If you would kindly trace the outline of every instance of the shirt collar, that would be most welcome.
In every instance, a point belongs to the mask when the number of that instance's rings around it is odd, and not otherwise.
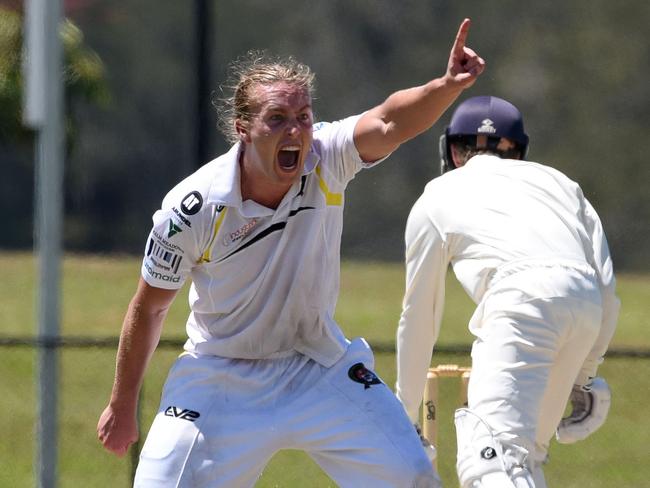
[[[320,160],[320,156],[316,152],[314,149],[313,143],[309,152],[306,157],[303,170],[303,176],[313,172]]]
[[[209,176],[212,180],[206,199],[206,203],[211,203],[228,206],[237,207],[241,206],[242,199],[240,188],[240,171],[238,162],[240,150],[240,143],[235,143],[228,152],[207,163],[212,166]]]

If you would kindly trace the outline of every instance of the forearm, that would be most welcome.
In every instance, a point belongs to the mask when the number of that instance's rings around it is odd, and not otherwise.
[[[620,307],[620,301],[616,294],[616,281],[609,248],[599,216],[588,200],[584,199],[584,211],[583,216],[586,229],[590,236],[591,248],[587,250],[590,262],[597,273],[600,284],[602,303],[602,317],[599,335],[585,361],[575,384],[584,385],[590,378],[595,376],[599,365],[601,364],[614,334],[618,319]]]
[[[612,293],[603,297],[603,318],[599,335],[584,363],[578,377],[574,383],[581,385],[586,384],[589,380],[597,375],[597,369],[602,362],[605,354],[613,337],[617,323],[620,305],[619,299]]]
[[[435,282],[427,276],[422,276],[414,283],[408,285],[398,328],[396,341],[397,347],[397,371],[396,394],[413,422],[417,421],[428,369],[431,362],[433,348],[439,334],[444,298],[444,284],[436,289]]]
[[[426,380],[426,373],[430,364],[434,339],[433,329],[428,322],[426,327],[415,328],[415,324],[409,323],[408,311],[401,316],[397,334],[397,370],[396,395],[404,407],[412,422],[419,422],[419,410]]]
[[[406,251],[405,255],[406,279],[402,311],[397,332],[397,374],[396,393],[412,421],[416,422],[421,401],[428,368],[431,361],[433,347],[438,337],[444,305],[447,256],[442,250],[440,234],[430,221],[427,213],[428,199],[424,198],[417,201],[409,215],[405,237]]]
[[[458,97],[462,91],[462,87],[457,84],[450,83],[443,77],[434,79],[424,85],[403,90],[394,93],[385,100],[377,109],[381,118],[386,126],[386,137],[391,144],[398,145],[417,136],[432,126]]]
[[[148,363],[159,341],[164,319],[177,291],[151,287],[141,278],[136,293],[130,303],[122,327],[116,361],[115,378],[109,403],[100,416],[97,428],[98,437],[106,449],[120,456],[125,454],[131,444],[137,440],[139,435],[136,416],[138,397]]]
[[[362,158],[367,161],[373,161],[381,158],[392,152],[405,142],[415,137],[430,128],[441,116],[459,95],[462,91],[462,87],[448,83],[445,77],[435,79],[423,85],[398,91],[390,95],[384,102],[365,113],[358,124],[356,137],[357,147]]]
[[[110,403],[113,407],[124,408],[131,408],[136,406],[139,393],[147,367],[160,338],[164,318],[166,314],[166,310],[154,312],[146,310],[142,303],[135,297],[130,304],[125,317],[121,333],[116,360],[115,377],[111,395]]]

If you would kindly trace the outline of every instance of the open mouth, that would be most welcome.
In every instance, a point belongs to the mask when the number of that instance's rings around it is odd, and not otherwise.
[[[300,148],[299,146],[286,146],[281,149],[278,153],[278,163],[281,169],[286,171],[290,171],[296,169],[298,165],[299,160]]]

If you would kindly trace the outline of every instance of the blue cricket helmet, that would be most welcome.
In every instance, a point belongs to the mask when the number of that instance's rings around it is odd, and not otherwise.
[[[505,137],[515,142],[522,159],[525,158],[528,150],[529,138],[524,129],[522,113],[511,103],[503,99],[492,96],[477,96],[466,100],[457,107],[452,116],[450,124],[440,138],[439,145],[441,173],[455,168],[451,154],[450,144],[464,136],[473,136],[484,135],[488,136],[488,148],[495,148],[501,138]]]

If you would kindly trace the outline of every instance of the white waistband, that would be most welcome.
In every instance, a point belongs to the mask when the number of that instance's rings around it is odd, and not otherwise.
[[[488,281],[488,288],[490,288],[502,279],[506,277],[526,270],[542,268],[562,267],[572,269],[589,275],[596,273],[593,269],[586,261],[572,258],[529,258],[521,259],[505,263],[494,269]]]
[[[246,360],[259,361],[285,358],[297,356],[303,356],[304,354],[294,349],[290,349],[292,350],[280,351],[266,355],[263,357],[232,357],[202,352],[198,352],[194,350],[186,350],[178,356],[191,356],[197,358],[203,358],[210,357],[223,359],[236,360],[242,359]]]

